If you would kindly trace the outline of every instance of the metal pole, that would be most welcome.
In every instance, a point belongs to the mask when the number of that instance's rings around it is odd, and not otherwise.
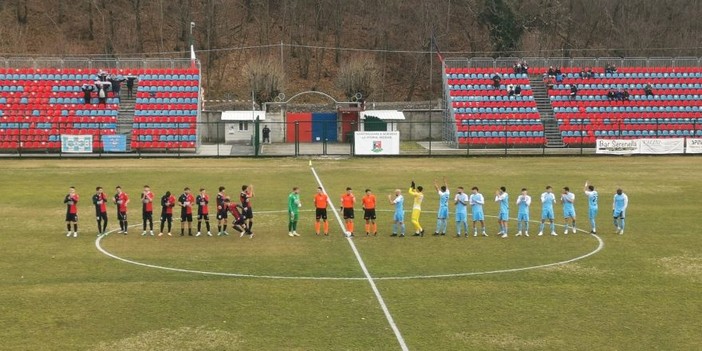
[[[297,121],[296,120],[294,129],[295,133],[295,138],[294,142],[295,150],[295,155],[296,157],[299,156],[299,121]]]

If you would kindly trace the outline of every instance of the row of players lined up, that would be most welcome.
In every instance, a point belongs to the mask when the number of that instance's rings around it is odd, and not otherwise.
[[[159,201],[162,207],[159,236],[163,236],[167,227],[167,236],[171,236],[173,209],[176,205],[181,207],[181,236],[185,236],[185,227],[187,226],[189,236],[192,236],[193,206],[197,205],[197,236],[201,236],[202,223],[204,222],[207,230],[206,235],[212,236],[209,218],[209,196],[204,188],[199,188],[199,194],[195,197],[189,188],[185,187],[182,194],[176,199],[170,191],[166,191]],[[217,196],[217,216],[218,236],[227,235],[228,217],[232,214],[232,226],[241,236],[248,235],[250,239],[255,235],[252,231],[253,223],[253,211],[251,201],[254,196],[253,185],[243,185],[239,197],[239,203],[232,202],[230,197],[226,195],[224,186],[220,186]],[[70,188],[64,199],[67,209],[66,215],[67,237],[78,237],[78,207],[79,197],[74,186]],[[102,187],[98,186],[95,193],[92,197],[92,202],[95,207],[98,235],[107,235],[107,225],[108,221],[107,210],[108,198]],[[155,197],[149,186],[145,185],[141,194],[143,229],[142,236],[149,235],[154,237],[153,224],[153,205]],[[111,202],[116,205],[117,217],[121,227],[118,233],[126,235],[128,231],[128,220],[127,213],[130,200],[128,194],[118,185]]]
[[[488,236],[485,228],[484,211],[485,198],[479,191],[479,187],[472,187],[470,195],[466,194],[463,187],[458,187],[454,196],[456,231],[456,237],[461,237],[464,230],[467,238],[469,234],[467,218],[467,207],[471,206],[473,236],[478,236],[478,227],[483,236]],[[434,236],[446,236],[448,223],[450,193],[445,179],[441,187],[435,180],[434,185],[439,198],[439,206]],[[323,225],[323,234],[328,236],[329,228],[327,217],[327,209],[330,205],[329,198],[322,187],[318,187],[314,197],[315,213],[315,232],[318,236]],[[516,201],[518,208],[516,236],[529,236],[530,207],[532,201],[527,189],[523,187]],[[538,235],[542,236],[546,220],[550,222],[551,235],[556,236],[554,217],[554,205],[558,202],[551,186],[547,186],[540,197],[542,205],[541,222]],[[400,189],[396,189],[394,194],[388,195],[389,204],[394,206],[393,229],[391,236],[405,237],[404,198]],[[575,196],[566,185],[560,197],[565,225],[564,234],[576,233]],[[370,189],[366,189],[361,202],[364,215],[366,236],[377,235],[376,212],[376,197]],[[507,189],[503,186],[496,191],[494,201],[500,204],[497,218],[499,229],[498,236],[504,238],[508,237],[508,227],[510,204]],[[356,198],[351,187],[347,187],[345,193],[340,196],[340,207],[345,223],[345,236],[354,237],[354,210]],[[414,236],[424,236],[424,229],[420,223],[421,207],[424,198],[423,187],[417,186],[413,180],[408,191],[413,198],[411,219],[414,229]],[[618,234],[624,234],[626,211],[628,204],[628,197],[621,189],[617,189],[613,197],[613,222]],[[299,209],[302,205],[298,187],[294,187],[288,197],[288,208],[289,216],[288,235],[292,237],[297,236],[297,224],[299,217]],[[584,192],[588,200],[591,234],[597,234],[596,219],[598,212],[599,195],[594,186],[586,182],[584,188]]]

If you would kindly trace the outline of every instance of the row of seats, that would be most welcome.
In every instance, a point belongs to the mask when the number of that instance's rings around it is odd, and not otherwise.
[[[136,136],[136,140],[140,142],[145,142],[158,141],[163,142],[184,141],[189,141],[196,142],[196,135],[171,135],[173,134],[150,135],[140,135]]]
[[[453,102],[461,102],[484,101],[536,101],[532,95],[527,96],[525,95],[514,95],[510,96],[506,95],[497,96],[491,95],[474,95],[470,96],[451,96],[450,99]]]
[[[702,99],[702,95],[684,94],[670,94],[648,95],[643,94],[643,95],[629,95],[629,101],[667,101],[690,100],[698,100]],[[606,95],[581,95],[577,94],[574,98],[567,95],[552,95],[549,97],[551,102],[558,101],[587,101],[588,103],[592,101],[607,101],[614,105],[619,104],[624,104],[626,101],[616,100],[610,100]]]
[[[165,86],[161,85],[157,86],[144,86],[140,84],[137,89],[137,92],[178,92],[199,92],[199,87],[195,85],[191,86],[185,86],[181,85],[179,86],[175,85],[171,86]]]
[[[194,149],[196,146],[196,142],[192,141],[170,141],[172,142],[164,141],[144,141],[132,140],[130,144],[132,150],[143,151],[143,150],[164,149]]]
[[[500,137],[469,137],[461,136],[457,137],[459,145],[465,145],[471,147],[499,147],[522,146],[541,146],[545,144],[545,138],[541,137],[514,137],[510,138]]]
[[[181,104],[197,104],[198,100],[197,97],[192,98],[188,97],[152,97],[148,98],[136,98],[136,104],[176,104],[174,103]]]

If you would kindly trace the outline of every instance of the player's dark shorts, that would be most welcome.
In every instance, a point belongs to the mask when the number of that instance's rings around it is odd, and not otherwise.
[[[374,209],[364,209],[364,219],[367,220],[375,220],[376,218],[376,210]]]
[[[66,213],[66,222],[77,222],[77,214]]]
[[[219,211],[217,214],[217,219],[220,220],[226,220],[228,217],[228,213],[225,209],[224,211]]]
[[[162,213],[161,216],[161,221],[172,221],[172,213]]]
[[[318,221],[320,219],[327,220],[327,209],[325,208],[316,208],[315,212],[315,216]]]
[[[198,214],[198,218],[197,216],[198,221],[200,221],[204,219],[205,221],[209,221],[209,214]]]
[[[343,208],[343,218],[346,219],[353,219],[354,217],[354,209],[352,208]]]
[[[253,218],[253,212],[252,207],[244,207],[243,213],[242,214],[248,219],[249,219]]]
[[[122,221],[126,221],[127,219],[127,212],[121,212],[121,211],[117,213],[117,216],[118,220]]]
[[[181,221],[184,222],[192,222],[193,220],[193,218],[192,213],[181,213]]]
[[[235,225],[243,225],[245,223],[246,219],[246,217],[242,216],[238,217],[240,218],[234,220],[233,223]]]
[[[153,218],[153,212],[143,212],[142,215],[143,220],[152,220]]]
[[[98,220],[102,220],[106,221],[107,219],[107,212],[96,212],[96,219]]]

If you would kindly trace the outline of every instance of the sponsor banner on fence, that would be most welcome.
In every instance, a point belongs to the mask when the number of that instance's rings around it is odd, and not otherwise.
[[[64,153],[92,153],[93,149],[92,147],[93,135],[61,135],[61,151]]]
[[[115,135],[102,135],[103,151],[106,152],[126,152],[126,135],[120,134]]]
[[[601,154],[617,154],[621,155],[626,154],[680,154],[684,153],[685,138],[671,138],[669,139],[628,139],[624,140],[620,139],[598,139],[596,143],[596,153]]]
[[[383,131],[378,131],[358,132],[358,131],[354,133],[354,153],[357,155],[399,155],[400,147],[400,135],[399,131],[393,131],[389,132]]]
[[[697,154],[702,153],[702,139],[698,138],[687,138],[686,141],[687,145],[686,146],[686,153],[691,154]]]
[[[640,139],[640,154],[680,154],[684,153],[685,138],[671,138],[669,139]]]

